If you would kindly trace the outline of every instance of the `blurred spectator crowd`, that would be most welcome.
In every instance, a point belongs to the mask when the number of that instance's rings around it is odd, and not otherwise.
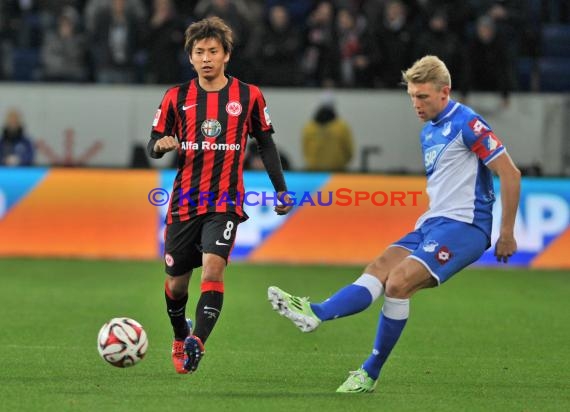
[[[570,91],[570,2],[565,0],[220,0],[1,0],[0,7],[0,80],[157,84],[176,84],[195,76],[183,50],[184,30],[192,22],[210,15],[220,16],[233,28],[236,45],[227,71],[242,80],[266,86],[305,87],[399,88],[400,71],[425,54],[435,54],[446,62],[452,73],[455,89],[467,94],[472,90],[500,92],[507,99],[512,90],[535,91]]]

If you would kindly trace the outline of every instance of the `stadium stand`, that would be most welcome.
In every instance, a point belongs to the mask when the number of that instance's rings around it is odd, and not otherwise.
[[[263,68],[257,67],[267,46],[258,34],[270,31],[269,11],[277,4],[288,8],[295,31],[306,35],[314,22],[317,6],[325,1],[333,7],[332,21],[349,12],[354,18],[354,27],[361,43],[349,43],[354,50],[347,56],[357,56],[360,63],[368,62],[376,67],[396,66],[390,73],[398,73],[399,66],[409,66],[412,61],[396,62],[394,58],[378,57],[379,40],[374,36],[389,19],[387,4],[401,4],[406,11],[403,26],[414,28],[415,35],[409,39],[410,47],[421,38],[430,16],[439,13],[453,17],[449,5],[444,7],[445,2],[430,0],[420,3],[395,0],[388,2],[366,0],[357,2],[336,0],[281,2],[277,0],[227,0],[228,6],[244,11],[254,7],[256,13],[246,13],[243,28],[256,28],[248,44],[248,71],[241,70],[238,61],[233,61],[228,70],[246,82],[281,87],[315,86],[389,88],[377,75],[354,84],[339,76],[347,68],[346,39],[338,32],[332,34],[327,66],[331,66],[332,75],[327,77],[325,82],[316,82],[307,71],[310,42],[299,42],[296,61],[292,67],[298,67],[296,75],[285,76],[285,84],[271,82],[262,76]],[[512,61],[518,86],[514,90],[526,92],[553,91],[568,92],[566,76],[570,57],[570,6],[567,0],[526,0],[518,2],[488,1],[447,3],[462,4],[461,24],[449,25],[451,33],[460,39],[472,38],[475,21],[486,13],[493,18],[513,51]],[[110,11],[111,0],[66,2],[33,2],[0,2],[0,47],[3,59],[0,69],[0,77],[7,81],[44,81],[40,47],[47,34],[56,28],[57,16],[62,13],[63,3],[76,11],[78,34],[87,38],[87,51],[88,81],[94,82],[101,79],[95,56],[95,42],[93,22],[99,17]],[[152,76],[151,46],[146,35],[138,37],[133,51],[135,75],[129,80],[135,83],[153,83],[156,76]],[[199,18],[209,3],[204,0],[197,2],[187,2],[179,0],[164,0],[169,15],[185,25]],[[144,33],[155,16],[160,14],[157,5],[150,1],[130,0],[128,9],[137,33]],[[184,55],[176,63],[181,82],[195,76]],[[492,13],[496,5],[506,14],[502,17]],[[330,24],[331,31],[338,31],[338,21]]]
[[[549,92],[570,91],[570,24],[544,24],[541,29],[541,55],[538,62],[538,68],[540,80],[540,91]]]
[[[570,57],[541,57],[538,63],[538,67],[540,79],[540,91],[547,92],[551,92],[570,91]]]
[[[547,57],[570,57],[570,24],[545,24],[542,28],[542,47],[541,45],[542,56]]]
[[[516,72],[517,90],[527,92],[532,90],[534,83],[534,79],[536,70],[536,66],[535,59],[528,57],[519,57],[516,62],[516,66],[515,70]]]
[[[13,78],[14,81],[33,81],[39,79],[40,59],[40,53],[38,48],[15,48],[12,52]]]

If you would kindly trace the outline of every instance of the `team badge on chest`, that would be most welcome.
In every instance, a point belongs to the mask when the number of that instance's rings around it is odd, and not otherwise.
[[[443,127],[442,134],[444,137],[448,136],[451,131],[451,122],[446,122]]]
[[[201,131],[204,137],[213,138],[214,138],[220,135],[222,128],[221,124],[220,123],[217,119],[208,119],[204,121],[203,120],[201,127]]]
[[[242,105],[237,101],[231,101],[227,103],[226,108],[225,108],[227,113],[232,116],[238,116],[241,114],[242,110]]]

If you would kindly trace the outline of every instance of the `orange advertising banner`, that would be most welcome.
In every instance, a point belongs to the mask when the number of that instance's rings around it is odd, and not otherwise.
[[[164,221],[175,171],[82,169],[0,168],[0,258],[21,256],[103,259],[162,259]],[[246,172],[244,177],[247,193],[244,204],[251,219],[240,225],[232,253],[232,261],[302,264],[367,264],[391,244],[413,230],[417,219],[428,209],[428,198],[425,192],[425,177],[332,174],[324,173],[287,173],[287,182],[296,206],[288,216],[277,216],[264,198],[271,199],[273,188],[265,173]],[[570,268],[570,179],[539,179],[525,178],[523,182],[515,229],[518,248],[509,265],[538,268]],[[495,203],[492,242],[497,240],[502,204],[499,198]],[[476,264],[486,266],[498,265],[491,246]],[[500,194],[498,179],[495,183],[495,193]]]
[[[157,255],[157,217],[155,207],[149,204],[147,197],[150,188],[158,186],[158,174],[152,171],[134,171],[75,169],[51,169],[46,172],[36,186],[8,210],[0,220],[0,256],[35,256],[101,258],[156,259]]]
[[[279,229],[274,232],[250,255],[249,260],[255,262],[276,262],[339,264],[360,264],[371,260],[378,255],[390,244],[412,230],[418,217],[427,209],[428,201],[425,191],[425,178],[417,177],[400,177],[357,175],[331,175],[329,181],[318,190],[323,193],[332,192],[332,204],[326,207],[314,206],[301,206]]]

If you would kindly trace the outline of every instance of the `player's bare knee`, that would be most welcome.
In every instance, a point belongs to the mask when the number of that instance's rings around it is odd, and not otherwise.
[[[172,296],[176,299],[184,297],[188,292],[188,287],[189,277],[184,276],[176,277],[171,276],[167,276],[166,284],[169,291]]]
[[[405,299],[410,297],[413,293],[415,289],[413,283],[409,278],[408,274],[405,269],[401,267],[398,267],[391,271],[386,282],[385,291],[385,295],[390,297],[395,298]]]
[[[223,281],[223,277],[225,268],[225,265],[213,264],[205,265],[203,267],[201,279],[202,282],[219,282]]]
[[[202,273],[201,281],[204,282],[222,282],[223,280],[223,271],[205,270]]]
[[[365,269],[365,273],[368,273],[376,277],[384,284],[387,278],[389,270],[388,261],[384,256],[380,256],[367,265]]]
[[[394,298],[405,299],[409,297],[409,289],[408,285],[400,279],[394,279],[389,277],[386,283],[385,291],[385,295],[389,297]]]
[[[201,278],[202,282],[208,282],[210,281],[219,282],[223,281],[223,277],[226,265],[225,259],[217,255],[211,254],[205,254],[204,256],[202,270],[202,276]]]

